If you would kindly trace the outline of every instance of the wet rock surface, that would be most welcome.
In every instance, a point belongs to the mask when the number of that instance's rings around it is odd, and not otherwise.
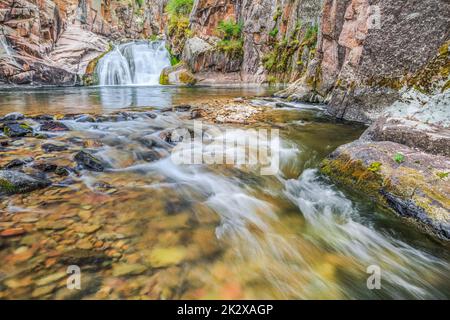
[[[24,193],[43,188],[48,187],[51,183],[50,181],[42,178],[35,177],[16,171],[0,170],[0,192],[8,194],[19,193]]]
[[[428,154],[394,142],[378,142],[358,141],[339,148],[334,152],[323,162],[322,171],[337,182],[369,196],[380,204],[392,209],[401,216],[410,219],[430,233],[449,241],[450,215],[450,192],[449,183],[450,161],[446,157]]]

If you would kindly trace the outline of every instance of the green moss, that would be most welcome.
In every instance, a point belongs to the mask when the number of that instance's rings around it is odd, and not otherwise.
[[[159,84],[160,83],[162,85],[170,85],[169,78],[168,74],[163,71],[160,76]]]
[[[184,84],[191,85],[195,85],[197,81],[194,76],[187,72],[181,72],[179,76],[179,80]]]
[[[448,178],[449,174],[449,172],[439,172],[435,174],[439,177],[439,178],[443,180],[443,179]]]
[[[217,49],[230,55],[235,57],[239,57],[243,56],[244,51],[243,48],[243,41],[241,40],[220,40],[216,45],[216,49]]]
[[[377,162],[373,162],[368,168],[368,170],[375,173],[380,171],[382,164],[383,163]]]
[[[441,91],[443,92],[448,89],[450,85],[447,80],[450,74],[450,64],[449,49],[450,41],[447,41],[438,51],[435,57],[429,61],[429,62],[416,72],[412,74],[405,74],[405,75],[392,78],[382,77],[374,77],[365,81],[366,84],[373,87],[386,87],[398,91],[404,87],[413,88],[423,93],[428,94],[432,93],[436,89],[436,85],[441,81],[447,81]]]
[[[273,21],[277,22],[280,17],[281,17],[282,13],[281,7],[279,6],[278,6],[273,17]]]
[[[109,43],[108,49],[100,55],[94,59],[90,61],[86,68],[85,73],[82,77],[83,84],[87,86],[95,85],[98,83],[98,79],[96,74],[95,72],[98,62],[108,53],[113,49],[113,44]]]
[[[17,191],[15,186],[8,181],[8,180],[0,178],[0,191],[3,192],[9,193],[13,193]]]
[[[347,156],[343,155],[335,159],[325,159],[322,163],[320,171],[327,175],[339,184],[350,187],[363,193],[384,203],[385,201],[380,194],[380,191],[386,183],[380,175],[370,170],[359,160],[352,160]]]

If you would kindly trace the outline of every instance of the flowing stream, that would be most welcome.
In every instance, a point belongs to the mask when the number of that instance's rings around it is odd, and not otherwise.
[[[23,196],[17,195],[0,199],[0,228],[25,226],[30,231],[25,237],[4,243],[0,250],[0,295],[5,298],[36,297],[65,299],[69,298],[212,299],[342,299],[412,298],[421,299],[450,297],[449,255],[446,245],[433,240],[391,213],[383,211],[361,195],[338,188],[317,170],[321,160],[338,146],[356,139],[365,128],[329,122],[320,107],[296,104],[292,108],[274,109],[274,101],[256,98],[252,103],[267,108],[265,121],[251,125],[252,129],[280,128],[280,172],[273,176],[261,176],[257,168],[241,166],[209,165],[177,165],[168,156],[173,152],[182,152],[191,145],[186,141],[180,142],[176,150],[160,136],[168,129],[193,128],[193,122],[182,112],[155,112],[156,118],[138,115],[121,122],[107,121],[95,123],[66,120],[62,121],[72,130],[55,135],[50,142],[68,145],[67,157],[82,144],[109,165],[110,169],[101,173],[83,171],[80,176],[73,175],[64,183]],[[83,290],[75,294],[66,289],[64,279],[52,284],[45,283],[60,274],[64,276],[67,263],[81,264],[84,278]],[[35,156],[40,144],[33,143],[26,148],[19,143],[1,158],[2,163],[18,157]],[[374,265],[381,269],[381,290],[369,290],[367,286],[367,268]],[[226,134],[240,136],[242,128],[223,124],[214,135]],[[92,254],[91,260],[74,255],[73,251],[80,248]],[[65,163],[64,156],[45,155],[39,158]],[[163,156],[157,161],[148,161],[154,151]],[[209,152],[208,145],[203,145],[203,153]]]
[[[96,71],[100,86],[129,85],[158,85],[161,72],[164,68],[171,66],[169,53],[166,48],[164,41],[139,41],[126,43],[115,46],[113,50],[100,59]]]

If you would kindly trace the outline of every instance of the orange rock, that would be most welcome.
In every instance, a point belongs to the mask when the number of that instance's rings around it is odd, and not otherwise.
[[[22,228],[18,227],[20,228],[15,228],[7,229],[1,232],[0,235],[2,237],[11,237],[21,235],[27,232]]]

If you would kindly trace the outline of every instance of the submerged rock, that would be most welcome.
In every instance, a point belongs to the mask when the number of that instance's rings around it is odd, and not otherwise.
[[[382,205],[393,210],[399,215],[415,222],[425,230],[443,239],[450,240],[450,185],[449,181],[450,163],[446,157],[437,155],[431,155],[394,142],[376,142],[358,141],[340,147],[324,161],[321,168],[322,172],[330,176],[334,181],[367,195]]]
[[[12,160],[2,167],[2,169],[11,169],[21,167],[32,161],[32,159],[30,158],[27,158],[23,159],[14,159]]]
[[[85,151],[80,151],[75,155],[74,159],[77,163],[78,165],[87,170],[92,171],[99,172],[103,172],[107,166],[100,160],[96,158],[87,152]]]
[[[44,151],[49,153],[54,152],[59,152],[64,151],[68,149],[66,146],[62,145],[57,145],[50,143],[45,143],[47,144],[43,144],[41,147]]]
[[[51,185],[51,181],[41,178],[34,177],[17,171],[0,170],[0,193],[14,194],[15,193],[24,193],[43,188],[47,187]]]
[[[9,137],[23,137],[27,135],[32,134],[33,130],[32,129],[28,124],[24,123],[13,122],[9,122],[4,124],[3,129],[4,134]]]
[[[40,130],[43,131],[57,132],[62,131],[69,131],[70,129],[64,124],[60,122],[56,121],[44,121],[40,127]]]

